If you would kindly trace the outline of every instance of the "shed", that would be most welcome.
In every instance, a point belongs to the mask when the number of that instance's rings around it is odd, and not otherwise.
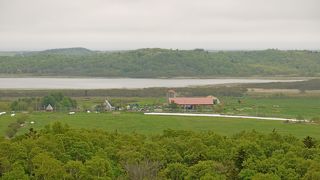
[[[48,104],[47,108],[46,106],[46,111],[53,111],[54,110],[52,106],[50,105],[52,104]]]
[[[114,108],[107,99],[105,99],[105,104],[104,102],[105,107],[105,110],[110,111],[111,111],[115,110],[115,106]]]

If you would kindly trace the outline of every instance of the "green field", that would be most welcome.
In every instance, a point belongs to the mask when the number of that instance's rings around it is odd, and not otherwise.
[[[28,126],[20,128],[18,134],[25,132],[31,127],[37,129],[41,129],[46,125],[56,121],[60,121],[69,125],[73,128],[86,128],[103,129],[109,131],[116,131],[127,133],[135,132],[149,135],[161,133],[165,129],[204,131],[210,130],[223,135],[231,135],[244,130],[248,131],[255,130],[259,132],[269,133],[273,131],[273,129],[282,134],[291,134],[301,138],[309,135],[313,137],[320,138],[320,126],[313,124],[305,124],[301,123],[295,124],[290,124],[279,121],[269,121],[261,120],[239,119],[218,118],[208,117],[188,117],[166,116],[148,116],[141,113],[123,113],[119,114],[105,113],[101,113],[97,114],[93,113],[88,114],[86,113],[77,113],[74,115],[69,115],[66,113],[50,113],[41,112],[29,114],[27,122],[35,121],[34,125],[27,123]],[[8,115],[0,116],[0,130],[1,134],[5,133],[6,128],[10,122],[13,122],[17,119]]]
[[[113,113],[83,113],[88,109],[94,112],[96,106],[104,102],[105,96],[93,96],[87,97],[71,96],[78,104],[77,111],[83,111],[78,112],[74,115],[68,115],[68,111],[50,113],[42,112],[38,112],[31,110],[28,116],[27,122],[35,121],[35,124],[27,123],[25,127],[19,128],[18,134],[24,133],[31,127],[39,129],[55,121],[60,121],[69,125],[73,128],[94,128],[103,129],[109,131],[116,131],[127,133],[134,132],[146,134],[157,134],[166,129],[184,130],[205,131],[211,130],[223,135],[231,135],[244,130],[248,131],[255,130],[261,132],[267,133],[275,130],[283,134],[291,134],[301,138],[307,135],[320,138],[320,125],[308,123],[285,123],[281,121],[274,121],[243,119],[217,118],[211,117],[188,117],[166,116],[146,116],[141,113],[125,112],[124,111]],[[238,97],[232,96],[218,96],[221,101],[220,105],[215,107],[210,111],[204,113],[216,113],[236,115],[244,115],[266,117],[296,118],[310,120],[320,116],[320,95],[310,95],[306,92],[298,95],[274,94],[260,94],[256,95],[244,94]],[[167,111],[165,95],[153,97],[127,97],[107,96],[113,106],[125,109],[128,104],[138,104],[142,108],[146,107],[157,108],[161,108]],[[16,121],[17,117],[10,117],[9,113],[0,117],[0,134],[5,135],[8,125]],[[0,102],[0,111],[10,112],[10,104],[19,97],[12,97],[2,98]],[[208,88],[201,94],[191,94],[191,96],[203,96],[215,93]],[[190,89],[187,89],[189,93],[182,94],[181,96],[190,95]],[[182,112],[182,109],[174,109],[173,111]],[[19,118],[21,113],[17,112]],[[122,93],[129,92],[124,90]],[[201,108],[197,109],[200,113]],[[166,92],[161,89],[160,92]],[[153,92],[151,89],[149,94]]]
[[[280,97],[278,96],[272,95],[270,96],[258,96],[228,97],[220,97],[222,104],[223,110],[217,113],[240,115],[245,115],[267,117],[297,118],[298,117],[309,120],[315,117],[320,117],[320,96],[284,96]],[[142,106],[154,105],[161,106],[166,103],[166,99],[163,97],[147,97],[143,98],[139,97],[111,97],[109,99],[112,104],[116,106],[124,107],[128,104],[138,104]],[[78,98],[76,99],[78,103],[82,109],[91,108],[98,104],[103,102],[104,98],[102,97],[93,97],[89,98]],[[240,99],[241,103],[238,102]]]
[[[219,97],[222,103],[223,111],[215,113],[219,113],[237,115],[245,115],[267,117],[297,118],[299,117],[307,120],[311,119],[315,117],[320,117],[320,96],[285,96],[281,97],[275,96],[267,96],[269,97],[261,96],[257,97],[251,96],[246,96],[242,97]],[[121,98],[117,97],[110,97],[110,101],[113,105],[122,107],[128,104],[139,104],[140,106],[157,105],[161,106],[166,103],[166,99],[161,97],[137,98],[129,98],[125,97]],[[99,103],[103,102],[103,97],[95,97],[91,98],[86,98],[88,99],[78,98],[77,100],[81,107],[93,107]],[[238,102],[240,99],[241,103]]]
[[[310,119],[314,117],[320,117],[320,96],[309,97],[307,96],[302,97],[296,96],[288,97],[290,96],[279,97],[275,96],[267,97],[253,97],[247,96],[242,98],[228,97],[222,98],[222,102],[224,103],[224,107],[225,109],[223,113],[230,114],[246,115],[259,116],[277,117],[290,118],[295,118],[299,117],[305,119]],[[241,103],[238,102],[240,99]]]

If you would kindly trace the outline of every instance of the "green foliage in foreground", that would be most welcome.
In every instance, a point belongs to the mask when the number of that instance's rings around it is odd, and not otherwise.
[[[47,126],[42,130],[37,132],[31,129],[25,134],[10,140],[0,139],[0,179],[282,179],[286,180],[305,179],[320,179],[320,145],[314,138],[310,137],[299,139],[293,136],[283,136],[275,132],[268,134],[262,134],[254,131],[248,132],[242,132],[230,137],[221,136],[211,131],[205,132],[164,130],[162,134],[147,136],[135,133],[123,134],[116,131],[108,132],[100,130],[72,129],[60,123],[55,123],[51,126]]]
[[[319,76],[320,62],[320,53],[316,51],[285,51],[275,50],[253,51],[228,51],[210,52],[202,50],[179,50],[157,49],[142,49],[130,51],[108,52],[97,52],[91,51],[81,48],[74,48],[72,49],[62,49],[20,54],[13,56],[0,56],[0,74],[5,75],[28,75],[39,76],[43,75],[56,76],[89,76],[112,77],[173,77],[182,76],[195,77],[238,76]]]

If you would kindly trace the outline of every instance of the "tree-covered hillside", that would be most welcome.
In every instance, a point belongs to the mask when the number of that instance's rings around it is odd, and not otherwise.
[[[59,49],[28,53],[18,53],[14,56],[0,56],[0,74],[5,75],[20,75],[47,76],[88,76],[111,77],[180,77],[178,76],[197,77],[250,76],[320,76],[320,52],[312,51],[285,51],[275,50],[253,51],[229,51],[209,52],[201,49],[191,50],[146,49],[142,49],[129,51],[116,51],[110,52],[92,51],[82,48],[71,48],[69,49]]]
[[[194,180],[203,179],[250,179],[255,180],[268,179],[273,180],[320,179],[320,154],[319,143],[313,138],[308,136],[303,139],[298,139],[292,136],[282,136],[275,131],[269,134],[262,134],[254,131],[240,133],[231,137],[220,136],[212,132],[199,132],[166,130],[160,135],[145,136],[137,133],[123,134],[116,131],[110,132],[99,130],[72,129],[57,122],[38,132],[32,129],[27,133],[9,140],[0,137],[0,179],[131,179],[135,180],[146,179],[173,179],[177,180],[190,179]]]

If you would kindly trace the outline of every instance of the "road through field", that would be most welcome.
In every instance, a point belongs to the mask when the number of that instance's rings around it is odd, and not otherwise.
[[[171,116],[192,116],[213,117],[217,117],[234,118],[252,119],[265,120],[269,120],[286,121],[307,121],[305,120],[290,119],[284,118],[269,117],[265,117],[247,116],[230,115],[216,114],[202,114],[184,113],[143,113],[146,115],[154,115]]]

